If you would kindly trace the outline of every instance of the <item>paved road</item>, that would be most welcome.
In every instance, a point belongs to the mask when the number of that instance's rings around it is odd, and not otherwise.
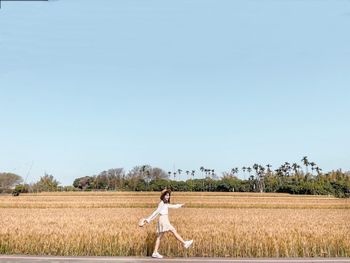
[[[171,257],[160,259],[153,259],[149,257],[67,257],[45,256],[14,256],[0,255],[0,262],[7,262],[11,263],[16,262],[56,262],[54,263],[69,262],[79,263],[86,262],[114,262],[137,263],[148,262],[146,263],[159,262],[195,262],[226,263],[230,262],[235,263],[302,263],[350,263],[350,258],[282,258],[278,259],[264,258],[246,258],[242,259],[236,258],[202,258],[198,257],[184,258],[171,258]]]

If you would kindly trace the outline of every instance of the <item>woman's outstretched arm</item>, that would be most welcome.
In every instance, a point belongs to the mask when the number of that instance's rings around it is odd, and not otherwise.
[[[183,206],[185,204],[168,204],[168,208],[179,208]]]
[[[158,203],[158,207],[148,218],[144,219],[149,223],[154,219],[156,218],[159,213],[161,209],[164,204],[163,200],[162,202],[161,200],[159,204]]]

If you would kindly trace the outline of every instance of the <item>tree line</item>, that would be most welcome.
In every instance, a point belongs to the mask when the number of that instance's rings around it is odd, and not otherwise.
[[[332,195],[338,197],[350,197],[350,173],[339,170],[324,173],[322,169],[314,162],[309,161],[306,155],[301,160],[301,164],[285,162],[274,170],[270,164],[264,165],[256,163],[250,166],[234,167],[228,171],[223,172],[221,176],[217,175],[214,169],[201,166],[198,171],[178,169],[174,171],[166,171],[160,168],[147,165],[136,166],[126,173],[123,168],[115,168],[106,170],[96,175],[80,177],[75,179],[72,186],[61,186],[59,182],[50,174],[46,174],[40,178],[38,182],[31,184],[25,184],[20,176],[8,173],[0,173],[0,192],[13,192],[15,195],[24,192],[59,191],[159,191],[167,187],[177,191],[203,191],[236,192],[260,192],[323,195]]]

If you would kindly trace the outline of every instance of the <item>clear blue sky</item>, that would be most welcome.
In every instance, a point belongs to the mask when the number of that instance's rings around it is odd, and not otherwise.
[[[16,172],[24,177],[33,161],[28,181],[35,181],[46,172],[52,174],[64,185],[72,184],[74,178],[98,173],[108,168],[123,167],[127,170],[136,165],[147,164],[169,170],[176,168],[196,170],[202,165],[214,169],[219,173],[237,166],[271,163],[274,169],[285,161],[296,162],[306,155],[326,171],[339,168],[350,171],[350,1],[330,0],[318,1],[278,0],[188,0],[166,1],[59,0],[46,2],[3,2],[0,12],[0,96],[1,100],[0,159],[0,171]]]

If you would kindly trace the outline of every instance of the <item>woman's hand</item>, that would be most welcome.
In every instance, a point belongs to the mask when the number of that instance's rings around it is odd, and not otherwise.
[[[141,227],[142,227],[147,223],[149,222],[144,218],[141,218],[139,221],[138,225]]]

